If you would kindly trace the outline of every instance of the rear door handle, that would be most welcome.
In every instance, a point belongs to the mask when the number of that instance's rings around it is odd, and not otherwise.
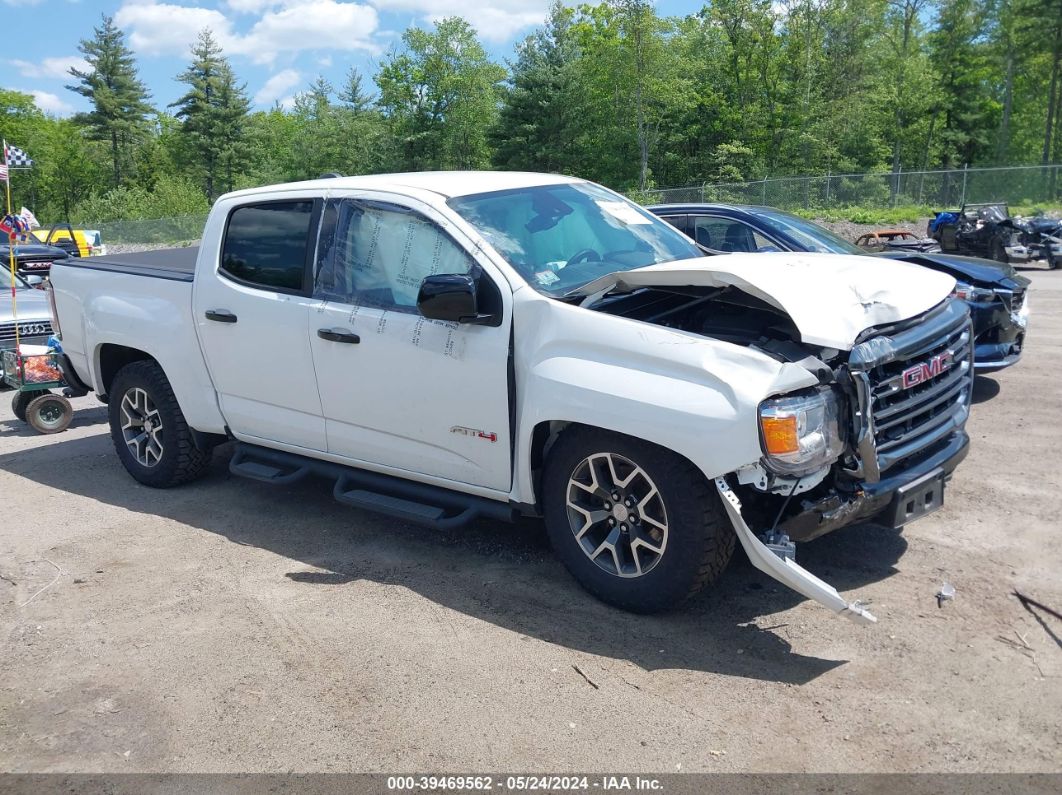
[[[360,343],[360,336],[345,329],[333,329],[326,328],[318,330],[317,335],[323,339],[335,342],[350,344],[356,344]]]
[[[209,320],[225,323],[237,323],[237,316],[233,313],[227,310],[221,309],[216,310],[206,310],[205,317]]]

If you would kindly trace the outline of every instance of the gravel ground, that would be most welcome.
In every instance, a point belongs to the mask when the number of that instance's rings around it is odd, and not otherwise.
[[[833,617],[736,560],[718,584],[679,613],[641,618],[610,609],[581,592],[551,555],[538,527],[482,524],[461,533],[435,533],[337,505],[322,481],[280,490],[229,477],[222,450],[208,479],[167,492],[142,488],[125,474],[110,447],[103,406],[83,397],[71,430],[53,437],[37,436],[0,405],[0,771],[120,772],[447,771],[1060,771],[1062,761],[1062,622],[1028,613],[1010,593],[1015,589],[1062,609],[1062,547],[1058,540],[1062,461],[1054,431],[1062,425],[1058,375],[1062,368],[1062,273],[1033,272],[1032,330],[1024,362],[997,377],[979,379],[970,427],[975,446],[949,487],[945,508],[899,533],[870,525],[847,528],[800,548],[800,562],[853,598],[869,599],[880,623],[867,628]],[[939,608],[934,596],[944,580],[956,586],[956,598]]]

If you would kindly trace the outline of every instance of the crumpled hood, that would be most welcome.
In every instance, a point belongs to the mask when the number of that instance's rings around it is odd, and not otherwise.
[[[883,259],[897,259],[934,269],[950,270],[958,278],[969,282],[975,286],[998,286],[1007,289],[1014,289],[1017,280],[1023,280],[1011,265],[992,260],[939,252],[883,252],[871,255]]]
[[[904,262],[882,260],[871,265],[865,256],[855,255],[779,252],[746,254],[738,253],[658,264],[634,270],[609,274],[593,281],[578,290],[575,294],[591,296],[616,289],[623,291],[644,287],[733,287],[761,299],[787,313],[799,330],[804,343],[850,351],[860,333],[870,327],[897,322],[925,312],[948,297],[956,282],[951,276]]]

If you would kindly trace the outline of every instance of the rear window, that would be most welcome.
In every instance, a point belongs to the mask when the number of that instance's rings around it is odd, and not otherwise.
[[[221,270],[235,279],[254,285],[282,291],[301,291],[303,287],[309,231],[313,209],[313,200],[274,202],[240,207],[230,215],[222,251]]]

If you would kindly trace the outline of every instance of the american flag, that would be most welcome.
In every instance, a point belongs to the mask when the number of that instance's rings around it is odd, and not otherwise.
[[[5,164],[11,168],[31,168],[33,165],[33,161],[23,150],[5,143]]]
[[[9,177],[8,170],[8,165],[0,165],[0,181],[7,181]]]

